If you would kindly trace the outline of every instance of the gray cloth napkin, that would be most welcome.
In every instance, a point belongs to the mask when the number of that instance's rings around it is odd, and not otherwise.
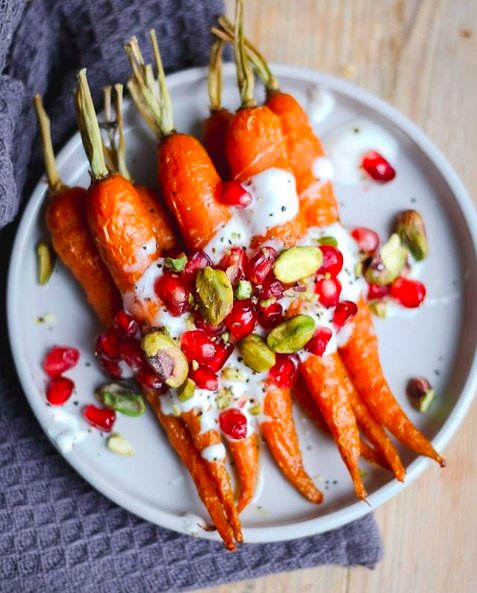
[[[93,489],[75,473],[50,444],[31,413],[15,375],[7,342],[3,317],[0,328],[4,336],[0,360],[0,591],[16,593],[122,593],[136,593],[190,590],[282,571],[327,564],[374,566],[383,557],[380,535],[371,515],[330,533],[284,543],[242,546],[236,554],[226,553],[220,544],[181,535],[153,525],[118,507]],[[147,49],[146,31],[154,25],[158,33],[166,69],[170,71],[207,62],[210,39],[207,30],[214,16],[224,10],[220,0],[7,0],[0,3],[0,228],[13,221],[20,209],[23,195],[28,195],[42,172],[36,123],[30,101],[34,92],[43,94],[53,123],[53,137],[58,147],[74,132],[75,122],[71,92],[79,66],[88,66],[89,80],[98,94],[103,85],[126,79],[130,70],[122,48],[125,40],[135,33],[142,41],[142,48]],[[14,232],[14,224],[3,229],[0,239],[0,262],[5,270]],[[5,283],[5,271],[0,282]]]

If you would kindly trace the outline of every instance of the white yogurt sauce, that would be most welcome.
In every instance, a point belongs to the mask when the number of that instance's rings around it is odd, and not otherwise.
[[[307,110],[310,122],[314,125],[317,125],[327,119],[334,109],[335,104],[335,100],[332,94],[317,85],[313,85],[308,92],[308,103]]]
[[[189,534],[197,537],[202,529],[202,527],[206,527],[206,521],[201,517],[192,513],[188,512],[183,514],[183,526],[185,531]]]
[[[312,164],[312,173],[315,178],[325,183],[333,180],[334,176],[334,172],[333,165],[329,158],[325,157],[317,157]]]
[[[74,445],[82,441],[88,435],[88,431],[80,429],[77,417],[63,409],[59,408],[54,408],[51,413],[51,416],[54,423],[61,430],[55,431],[49,431],[50,436],[55,442],[62,453],[67,454],[73,449]]]
[[[392,164],[396,161],[399,151],[398,143],[386,130],[368,120],[361,118],[342,125],[334,129],[326,135],[323,140],[328,157],[333,165],[335,182],[345,185],[357,185],[361,183],[365,175],[361,167],[363,156],[369,151],[373,150],[381,154]]]
[[[216,461],[218,460],[223,461],[226,457],[226,450],[223,444],[219,442],[219,444],[210,445],[203,450],[201,454],[204,459],[210,462]]]

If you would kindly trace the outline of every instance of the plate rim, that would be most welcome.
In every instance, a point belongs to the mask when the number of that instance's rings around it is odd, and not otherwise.
[[[14,294],[20,269],[21,252],[38,210],[43,202],[45,187],[42,175],[28,200],[17,229],[8,270],[6,307],[8,335],[17,374],[27,400],[41,428],[66,461],[90,484],[108,498],[125,509],[145,519],[163,527],[186,534],[182,517],[153,507],[116,487],[92,469],[89,464],[73,454],[63,455],[49,435],[47,426],[41,421],[40,406],[41,402],[37,395],[37,389],[30,376],[28,365],[22,354],[19,332],[15,332],[14,313],[15,307]],[[294,78],[301,83],[316,84],[343,94],[368,106],[411,138],[437,169],[451,190],[453,198],[461,211],[471,238],[474,255],[477,259],[477,214],[470,196],[461,180],[445,156],[418,127],[399,111],[377,96],[348,81],[311,69],[284,64],[270,64],[275,75]],[[407,467],[405,483],[393,479],[368,497],[369,506],[358,501],[341,509],[322,516],[293,523],[262,527],[244,527],[244,540],[250,543],[262,543],[284,541],[313,535],[334,529],[364,516],[400,492],[414,481],[430,464],[430,459],[419,457]],[[468,410],[477,391],[477,346],[475,348],[464,385],[452,411],[432,441],[436,449],[443,450],[457,430]],[[166,76],[169,88],[196,82],[205,78],[208,70],[205,66],[180,71]],[[81,142],[77,131],[57,154],[58,168],[65,164]],[[234,70],[234,63],[226,63],[224,67],[224,75],[230,75]],[[217,534],[204,532],[201,537],[218,540]]]

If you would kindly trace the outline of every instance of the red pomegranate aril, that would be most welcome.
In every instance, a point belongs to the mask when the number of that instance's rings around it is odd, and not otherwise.
[[[335,247],[331,245],[320,245],[319,247],[322,253],[323,257],[322,264],[318,271],[318,273],[323,275],[328,274],[333,277],[336,277],[343,268],[343,257],[341,252]]]
[[[216,356],[217,350],[217,342],[203,330],[194,330],[183,333],[181,337],[181,347],[184,353],[190,362],[194,360],[201,364],[207,364]]]
[[[238,281],[244,278],[246,268],[248,261],[244,250],[239,247],[232,247],[226,251],[225,255],[221,259],[218,265],[218,268],[225,271],[232,285],[236,285]]]
[[[224,322],[232,337],[239,340],[251,334],[253,331],[257,322],[258,315],[255,307],[250,298],[242,300],[235,300],[231,313],[225,318]]]
[[[420,282],[405,278],[399,277],[392,283],[390,291],[391,296],[399,302],[402,306],[409,308],[418,308],[423,302],[426,295],[426,287]]]
[[[375,151],[369,151],[363,156],[362,165],[363,169],[377,182],[385,183],[390,181],[395,178],[396,172],[390,163],[379,153]]]
[[[155,283],[155,292],[163,302],[169,312],[173,316],[179,316],[185,312],[192,310],[192,306],[189,300],[191,293],[187,282],[176,274],[168,273],[161,276]]]
[[[305,346],[305,350],[315,355],[319,356],[323,356],[324,353],[332,336],[332,329],[325,327],[319,327],[316,331],[313,337]]]
[[[284,284],[280,281],[271,273],[265,278],[262,284],[262,289],[261,287],[259,298],[264,301],[273,298],[278,299],[282,298],[285,290]]]
[[[368,255],[372,255],[376,250],[379,246],[380,242],[379,235],[374,231],[365,227],[357,227],[350,233],[355,240],[358,246],[359,251]]]
[[[357,306],[354,302],[350,301],[343,301],[338,303],[334,312],[333,318],[333,322],[336,327],[340,329],[356,314],[358,310]]]
[[[387,285],[382,286],[382,285],[369,284],[368,289],[367,300],[377,300],[382,299],[388,295],[390,291],[390,287]]]
[[[114,326],[118,331],[122,338],[132,338],[138,333],[139,327],[137,322],[132,315],[123,310],[116,314],[114,321]]]
[[[70,397],[73,392],[75,386],[73,382],[69,379],[65,377],[56,377],[51,380],[48,386],[47,393],[47,401],[52,405],[61,405],[65,403]]]
[[[221,184],[219,195],[219,199],[223,204],[240,208],[244,208],[250,205],[253,199],[252,195],[241,186],[239,182],[235,181],[226,181]]]
[[[261,326],[266,329],[271,329],[283,321],[283,306],[279,303],[274,303],[265,308],[259,307],[260,314],[259,315],[258,321]]]
[[[315,293],[318,294],[319,300],[322,305],[327,308],[333,307],[337,305],[341,291],[341,283],[335,278],[319,278],[315,285]]]
[[[225,324],[221,323],[215,326],[208,323],[203,317],[200,312],[196,312],[194,321],[197,328],[205,331],[211,335],[218,335],[222,334],[225,330]]]
[[[216,391],[218,388],[218,379],[213,370],[200,364],[196,370],[190,369],[189,373],[189,377],[195,382],[198,388],[207,390],[212,391]]]
[[[103,368],[110,377],[114,379],[121,379],[123,374],[123,370],[118,362],[112,361],[105,359],[100,359],[100,363]]]
[[[146,365],[145,357],[140,345],[140,340],[126,340],[121,346],[120,351],[120,357],[129,367],[135,371],[141,368]]]
[[[262,284],[265,279],[272,270],[274,262],[278,255],[275,249],[266,245],[260,249],[251,259],[247,268],[247,275],[252,282],[256,284]]]
[[[217,340],[217,347],[216,354],[212,360],[205,364],[217,373],[224,365],[234,350],[234,346],[231,342],[227,342],[227,343],[222,340]]]
[[[93,405],[88,405],[83,409],[83,414],[88,423],[99,430],[105,432],[110,432],[112,429],[116,419],[116,414],[115,410],[99,408]]]
[[[54,346],[47,355],[43,363],[44,370],[49,377],[56,377],[76,366],[80,356],[79,352],[76,348],[70,347],[66,347]]]
[[[245,438],[247,434],[247,419],[244,414],[235,408],[232,408],[223,412],[219,416],[219,422],[222,432],[228,437],[235,440],[239,440]]]
[[[116,330],[112,329],[101,334],[96,341],[96,353],[101,357],[113,361],[118,361],[120,358],[120,354],[121,340],[119,334]]]
[[[276,364],[269,370],[269,375],[274,384],[279,388],[283,388],[283,389],[291,387],[294,383],[298,376],[301,360],[297,353],[289,355],[283,354],[276,354]]]
[[[189,257],[184,269],[181,273],[181,277],[186,280],[192,280],[200,269],[214,265],[211,259],[204,251],[198,250],[192,253]]]
[[[146,389],[160,389],[162,386],[162,381],[150,367],[145,366],[140,368],[136,375],[136,379],[141,386]]]

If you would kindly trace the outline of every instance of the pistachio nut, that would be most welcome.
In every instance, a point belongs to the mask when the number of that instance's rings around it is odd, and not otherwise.
[[[318,238],[318,243],[321,245],[330,245],[336,248],[338,247],[338,242],[335,237],[330,236],[326,236],[319,239]]]
[[[250,281],[244,280],[239,280],[237,287],[235,291],[235,297],[240,300],[249,299],[252,294],[252,285]]]
[[[109,436],[107,443],[108,448],[113,452],[118,454],[127,456],[131,456],[135,454],[135,450],[126,438],[121,435],[117,433],[114,433]]]
[[[38,266],[38,281],[40,285],[45,285],[49,280],[52,274],[54,267],[54,256],[50,247],[46,242],[42,242],[38,244],[36,251],[37,252]]]
[[[408,210],[399,214],[397,222],[397,231],[403,244],[410,252],[417,261],[422,261],[427,257],[428,251],[428,243],[424,223],[421,215],[416,210]]]
[[[267,336],[267,345],[275,352],[285,354],[291,354],[296,352],[303,348],[308,341],[313,337],[315,330],[315,321],[310,315],[299,314],[284,321],[274,328]]]
[[[200,310],[205,320],[213,326],[220,324],[231,311],[233,304],[233,289],[230,280],[224,271],[215,269],[211,267],[206,267],[198,271],[196,278],[196,286],[199,302]]]
[[[308,277],[315,273],[321,266],[323,257],[321,250],[317,247],[305,246],[303,247],[294,247],[282,252],[273,265],[273,270],[276,278],[283,283],[288,284],[295,282]]]
[[[96,397],[107,407],[126,415],[134,417],[139,416],[145,413],[146,408],[144,399],[142,395],[134,390],[120,383],[108,383],[102,386],[95,391]]]
[[[378,317],[382,318],[386,318],[388,305],[387,302],[382,300],[377,300],[379,301],[373,301],[368,303],[368,306],[371,312]]]
[[[240,341],[238,345],[241,354],[246,365],[256,372],[263,372],[268,370],[274,366],[276,361],[275,353],[270,349],[264,339],[260,336],[256,334],[251,334]]]
[[[406,391],[409,399],[420,412],[426,412],[434,399],[435,394],[434,390],[428,380],[423,377],[412,378],[408,383]]]
[[[222,370],[221,376],[223,380],[228,381],[241,382],[245,382],[246,378],[245,374],[241,369],[234,367],[227,367]]]
[[[230,406],[233,400],[233,394],[231,388],[225,387],[219,390],[216,397],[216,402],[218,409],[223,410]]]
[[[401,274],[406,262],[407,254],[405,249],[398,234],[394,233],[390,238],[373,256],[366,270],[365,275],[366,279],[370,284],[385,285],[389,284]]]
[[[188,376],[189,366],[187,359],[182,351],[173,339],[169,336],[159,331],[153,331],[142,338],[141,347],[149,364],[159,377],[170,387],[178,387],[182,385]]]
[[[177,396],[180,401],[184,402],[192,398],[195,392],[196,384],[191,378],[187,378],[185,382],[178,388],[177,392]]]
[[[249,408],[248,411],[251,415],[255,416],[259,415],[261,411],[261,407],[259,403],[257,403]]]
[[[183,271],[187,263],[187,257],[185,254],[181,254],[176,258],[166,257],[164,261],[164,267],[175,272],[179,272]]]

